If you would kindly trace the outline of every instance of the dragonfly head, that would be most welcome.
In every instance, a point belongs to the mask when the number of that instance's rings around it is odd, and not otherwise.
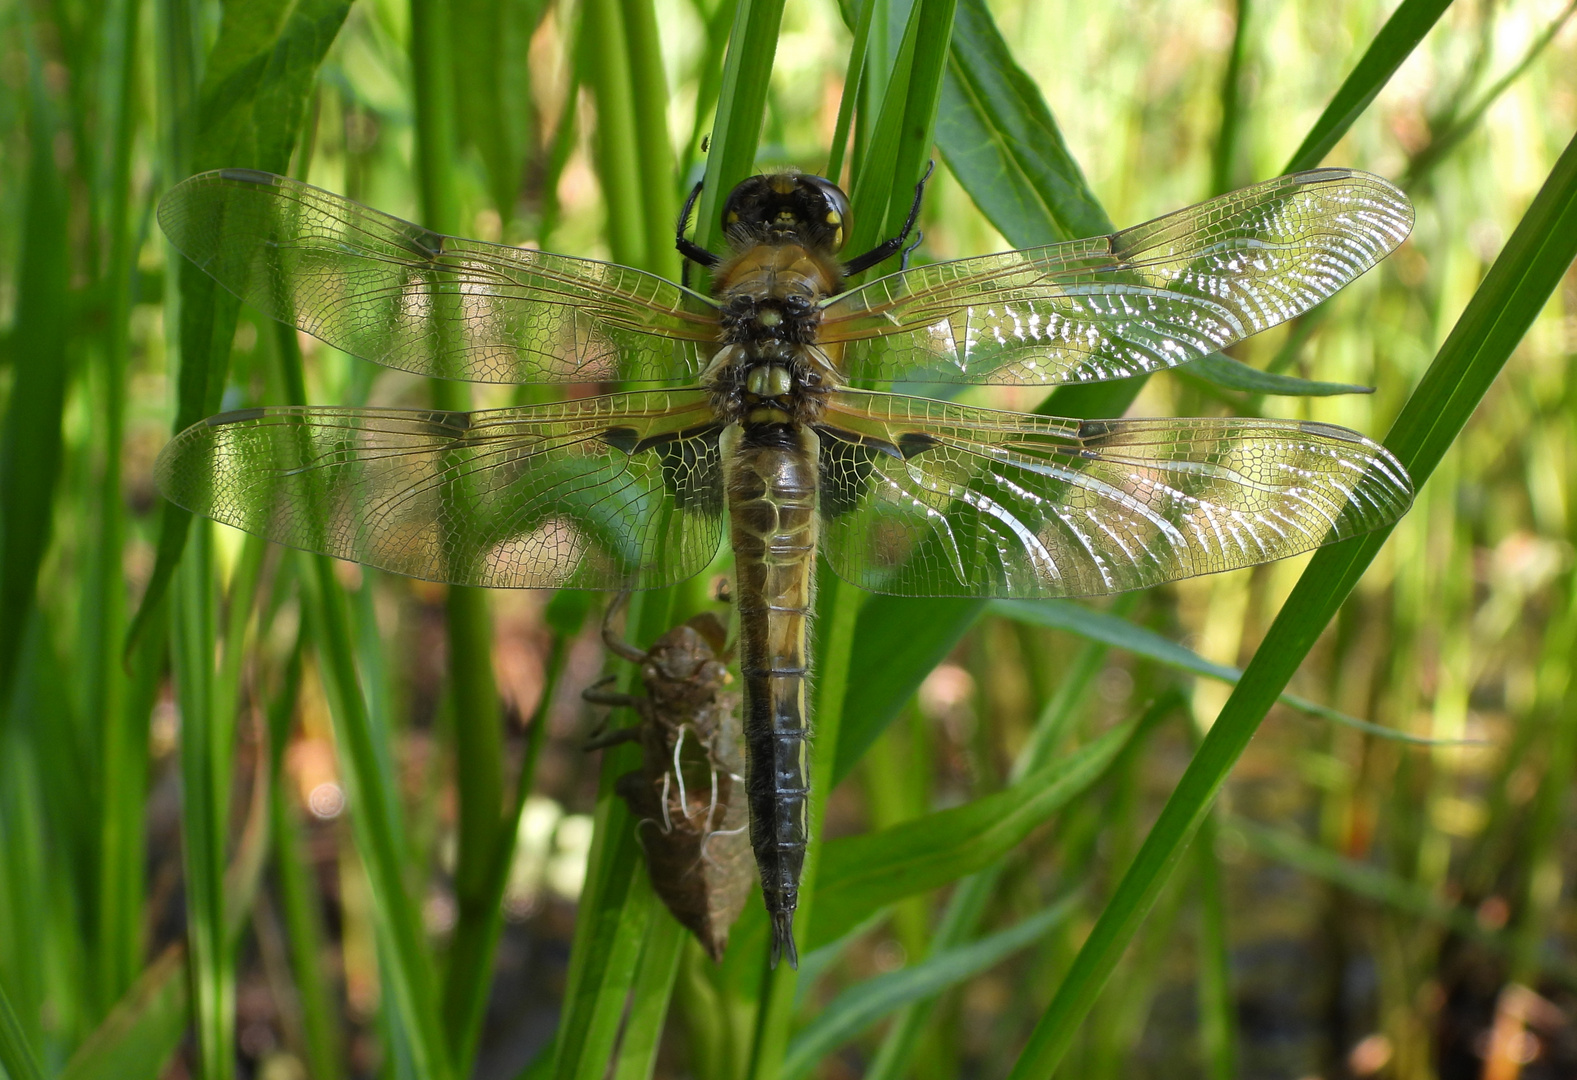
[[[822,177],[790,171],[751,177],[736,186],[725,201],[722,219],[725,234],[739,247],[761,242],[780,243],[797,242],[822,253],[833,254],[843,247],[848,230],[849,206],[847,197],[833,182]]]

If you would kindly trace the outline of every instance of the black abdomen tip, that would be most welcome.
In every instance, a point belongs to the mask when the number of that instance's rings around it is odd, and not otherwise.
[[[791,969],[798,970],[797,948],[793,934],[793,911],[775,911],[771,913],[773,936],[770,961],[771,967],[775,969],[780,959],[786,959]]]

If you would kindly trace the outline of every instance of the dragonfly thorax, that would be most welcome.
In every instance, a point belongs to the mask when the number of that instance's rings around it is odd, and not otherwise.
[[[712,394],[713,406],[721,420],[749,425],[815,423],[821,416],[834,381],[831,370],[815,359],[813,350],[798,345],[775,341],[754,345],[728,345],[715,356],[704,379]]]

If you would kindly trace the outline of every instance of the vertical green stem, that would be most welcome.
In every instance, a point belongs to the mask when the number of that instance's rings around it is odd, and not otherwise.
[[[228,800],[228,725],[219,717],[214,684],[214,644],[216,640],[212,560],[212,528],[205,523],[193,530],[174,582],[172,607],[175,675],[181,714],[180,733],[183,831],[189,943],[201,1073],[204,1080],[226,1080],[234,1074],[234,958],[229,947],[223,887]]]
[[[633,77],[628,61],[630,52],[624,9],[619,0],[585,0],[582,30],[587,45],[588,75],[597,103],[595,142],[598,168],[607,215],[607,234],[613,260],[626,265],[645,266],[651,256],[642,181],[636,179],[646,175],[640,156]],[[671,185],[671,181],[660,173],[657,182]]]
[[[1219,130],[1212,157],[1211,195],[1222,194],[1233,188],[1233,171],[1241,125],[1241,98],[1243,83],[1243,70],[1247,31],[1251,4],[1250,0],[1236,0],[1234,33],[1227,64],[1223,74],[1220,96],[1221,113]]]
[[[451,693],[454,707],[456,787],[459,801],[458,852],[454,879],[458,912],[452,951],[466,963],[451,963],[444,984],[444,1025],[450,1051],[456,1058],[470,1037],[476,984],[489,985],[493,959],[485,944],[493,938],[498,914],[490,885],[502,821],[503,799],[501,715],[491,667],[492,626],[487,596],[483,590],[451,586],[446,599]],[[414,83],[418,163],[425,225],[443,233],[460,232],[458,200],[453,169],[455,146],[453,71],[448,11],[435,0],[411,0],[411,55]],[[470,393],[462,383],[432,380],[433,405],[442,410],[464,411],[470,408]]]
[[[1216,814],[1212,812],[1203,819],[1193,843],[1199,885],[1198,1004],[1202,1056],[1207,1080],[1232,1080],[1237,1074],[1236,1049],[1236,1011],[1231,978],[1230,953],[1222,868],[1216,852]]]
[[[678,274],[679,260],[674,241],[674,225],[679,207],[675,179],[675,163],[667,120],[668,89],[652,0],[619,0],[628,53],[628,71],[632,95],[631,115],[635,125],[635,146],[642,164],[635,187],[642,201],[645,261],[634,265],[672,279]]]
[[[105,275],[110,309],[105,336],[102,427],[103,451],[97,510],[99,534],[91,575],[88,610],[91,614],[89,720],[100,724],[103,784],[99,836],[96,971],[98,1002],[107,1009],[134,981],[141,962],[143,806],[146,786],[146,740],[129,711],[120,648],[125,628],[125,600],[121,561],[124,534],[120,467],[125,407],[125,372],[130,360],[129,322],[136,268],[131,215],[132,195],[131,168],[136,109],[139,0],[119,0],[111,27],[113,71],[120,76],[114,98],[113,143],[107,181],[109,252]]]

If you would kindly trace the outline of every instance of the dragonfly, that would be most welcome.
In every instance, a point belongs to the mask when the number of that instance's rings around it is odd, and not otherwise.
[[[634,709],[640,720],[635,726],[605,729],[587,742],[587,750],[636,741],[641,749],[642,765],[617,779],[615,789],[634,813],[654,890],[677,920],[694,934],[714,961],[721,962],[731,927],[741,913],[754,880],[744,790],[744,760],[736,696],[724,689],[731,680],[727,669],[726,628],[716,615],[706,611],[665,632],[645,651],[617,636],[611,624],[628,593],[607,608],[601,636],[610,652],[638,666],[644,697],[607,690],[613,675],[582,692],[589,703]]]
[[[792,927],[810,824],[807,628],[819,555],[844,582],[894,596],[1060,597],[1110,594],[1279,559],[1392,523],[1411,505],[1412,481],[1394,456],[1360,434],[1324,423],[1240,418],[1061,419],[891,392],[891,383],[1057,386],[1149,374],[1201,358],[1310,309],[1378,262],[1406,238],[1414,216],[1405,196],[1381,177],[1332,167],[1278,177],[1106,236],[906,268],[854,285],[850,279],[900,254],[916,222],[924,180],[901,234],[845,261],[849,200],[831,180],[789,170],[745,179],[722,204],[723,255],[686,238],[687,203],[675,239],[683,257],[711,272],[707,293],[622,265],[445,236],[295,180],[238,168],[196,175],[163,198],[158,219],[175,247],[243,301],[346,352],[387,367],[450,380],[569,387],[559,402],[467,411],[269,406],[219,414],[178,433],[157,459],[154,478],[165,497],[192,511],[281,543],[419,578],[465,586],[621,590],[671,586],[709,565],[726,537],[733,550],[751,842],[772,927],[771,963],[798,964]]]

